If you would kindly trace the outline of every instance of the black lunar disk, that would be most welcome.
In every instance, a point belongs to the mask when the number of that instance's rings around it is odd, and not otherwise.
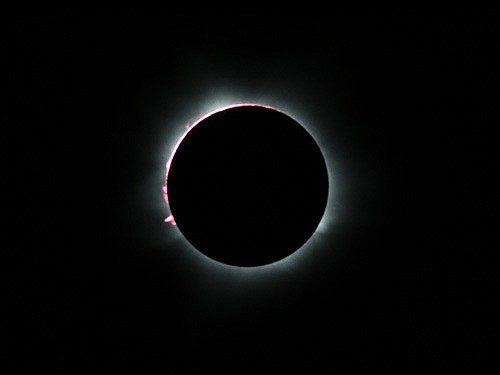
[[[328,195],[328,176],[325,160],[316,142],[303,126],[285,114],[269,107],[251,105],[242,105],[220,110],[203,119],[186,134],[172,158],[167,178],[167,190],[171,212],[180,231],[195,248],[212,259],[228,264],[239,266],[257,266],[275,262],[291,254],[301,247],[314,233],[324,213]]]

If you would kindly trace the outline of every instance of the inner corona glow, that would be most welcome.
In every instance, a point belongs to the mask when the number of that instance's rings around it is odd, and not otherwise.
[[[225,264],[212,259],[198,251],[186,240],[183,241],[187,247],[191,250],[190,254],[196,262],[205,267],[210,265],[210,269],[216,268],[221,271],[233,273],[232,270],[240,272],[244,269],[251,274],[260,274],[269,270],[279,270],[283,271],[294,267],[298,261],[305,258],[312,249],[317,249],[321,246],[323,235],[327,233],[330,226],[333,220],[332,214],[333,208],[332,196],[332,191],[335,187],[331,167],[331,158],[324,154],[329,178],[329,190],[327,205],[323,216],[316,230],[312,236],[299,250],[284,258],[273,263],[249,268]],[[182,142],[192,129],[205,119],[216,113],[232,108],[239,107],[261,107],[273,110],[282,113],[284,113],[273,106],[251,103],[239,103],[220,107],[207,113],[192,124],[185,125],[186,129],[175,144],[166,163],[165,185],[162,187],[164,199],[170,211],[168,192],[168,178],[171,164],[177,150]],[[174,216],[170,213],[163,221],[169,223],[173,226],[177,226]],[[208,222],[210,220],[210,212],[205,213]],[[176,228],[176,233],[179,239],[181,238],[180,233]],[[285,113],[288,117],[295,118],[287,113]],[[312,135],[309,130],[304,126],[305,129]],[[301,220],[299,215],[296,220]],[[321,149],[321,142],[318,143]],[[302,124],[304,122],[296,121]]]

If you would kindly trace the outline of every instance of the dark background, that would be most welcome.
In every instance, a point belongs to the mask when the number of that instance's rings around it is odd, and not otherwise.
[[[340,12],[294,13],[240,10],[225,13],[161,12],[5,13],[0,17],[1,31],[4,231],[1,255],[1,298],[0,368],[3,373],[41,372],[61,368],[69,373],[182,372],[262,373],[307,373],[362,370],[407,373],[462,369],[492,374],[500,369],[494,345],[499,342],[497,250],[498,87],[499,47],[498,12]],[[335,175],[334,218],[309,253],[290,265],[252,272],[210,264],[193,254],[163,219],[168,215],[161,192],[172,131],[199,116],[204,103],[230,96],[237,102],[262,97],[264,102],[308,119]]]

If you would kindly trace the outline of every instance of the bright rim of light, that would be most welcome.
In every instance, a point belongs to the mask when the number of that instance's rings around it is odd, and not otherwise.
[[[238,107],[261,107],[271,109],[280,112],[280,111],[272,107],[263,105],[253,104],[235,104],[220,108],[211,112],[207,114],[191,125],[186,125],[187,129],[175,145],[173,150],[166,164],[166,173],[165,184],[163,187],[164,199],[169,207],[168,192],[168,187],[167,189],[168,181],[168,176],[173,158],[178,148],[185,138],[190,131],[201,122],[205,119],[211,116],[216,113],[221,112],[228,109]],[[166,219],[165,217],[165,222],[171,223],[172,225],[176,225],[175,219],[171,213]]]
[[[209,267],[215,267],[225,272],[240,272],[244,271],[252,274],[265,272],[269,270],[283,270],[292,268],[314,251],[318,251],[322,241],[321,238],[327,232],[334,220],[334,205],[335,181],[329,158],[323,150],[321,143],[314,135],[308,123],[297,119],[301,117],[280,110],[272,106],[263,104],[258,104],[253,103],[241,103],[226,105],[211,110],[192,124],[187,123],[181,136],[170,150],[170,155],[166,163],[166,168],[165,183],[163,188],[164,199],[168,207],[168,191],[167,187],[168,175],[173,158],[179,146],[192,129],[205,119],[216,113],[232,108],[250,106],[267,108],[283,113],[292,118],[304,127],[315,140],[323,154],[327,167],[329,179],[329,191],[327,205],[323,216],[316,230],[309,240],[296,251],[290,255],[280,260],[270,264],[253,267],[244,267],[225,264],[212,259],[200,252],[185,239],[176,226],[174,217],[170,214],[163,220],[167,223],[170,223],[168,230],[170,235],[175,237],[177,241],[183,241],[186,247],[195,262],[202,266]],[[207,214],[207,220],[209,220],[209,214]],[[296,220],[300,220],[299,215]]]

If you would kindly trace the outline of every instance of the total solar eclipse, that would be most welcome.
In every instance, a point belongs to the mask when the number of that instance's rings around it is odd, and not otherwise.
[[[320,148],[306,129],[295,120],[284,113],[271,107],[252,104],[244,104],[227,107],[208,114],[187,130],[179,142],[167,163],[167,173],[164,193],[172,215],[167,220],[175,224],[188,242],[208,257],[225,264],[248,267],[264,265],[278,261],[290,255],[303,246],[314,233],[324,214],[328,198],[329,183],[326,163]]]

